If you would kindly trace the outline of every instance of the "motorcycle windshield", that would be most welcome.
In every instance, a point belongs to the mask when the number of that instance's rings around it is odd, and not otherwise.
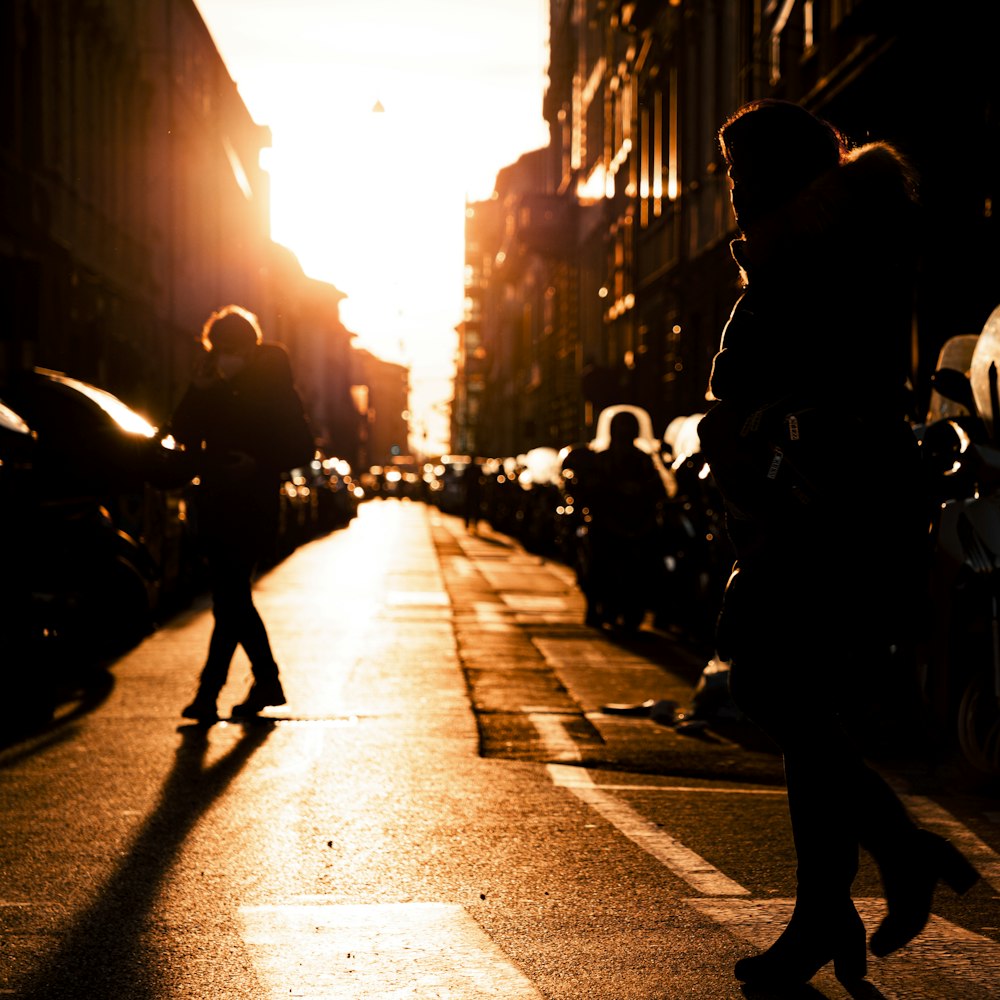
[[[948,368],[959,372],[966,376],[970,373],[974,351],[979,340],[979,334],[960,334],[952,337],[943,345],[939,353],[936,366],[937,370]],[[967,408],[957,401],[949,399],[932,387],[929,402],[927,420],[928,425],[940,420],[968,414]]]
[[[998,404],[998,372],[1000,372],[1000,306],[994,309],[983,328],[973,353],[970,371],[970,379],[977,408],[981,418],[994,441],[998,440],[1000,416],[1000,404]]]
[[[616,415],[621,412],[631,412],[636,418],[639,425],[639,434],[634,441],[635,446],[651,455],[658,450],[659,441],[654,437],[652,422],[648,412],[640,407],[628,404],[619,404],[603,409],[599,415],[594,439],[590,443],[591,450],[595,452],[605,451],[609,446],[611,438],[611,422]]]

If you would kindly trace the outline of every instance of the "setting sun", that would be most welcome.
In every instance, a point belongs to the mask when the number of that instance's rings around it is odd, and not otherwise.
[[[526,151],[548,144],[548,130],[540,114],[547,59],[547,5],[541,0],[470,5],[458,0],[439,0],[417,7],[399,0],[366,3],[276,4],[262,0],[198,0],[198,6],[255,121],[272,129],[273,145],[262,164],[271,176],[272,237],[295,253],[308,275],[333,283],[346,295],[340,314],[361,345],[381,357],[410,365],[415,432],[432,440],[444,439],[457,325],[462,319],[465,200],[489,198],[497,172]]]

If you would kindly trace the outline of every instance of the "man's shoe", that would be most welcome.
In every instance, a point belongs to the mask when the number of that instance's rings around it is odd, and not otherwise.
[[[286,704],[286,699],[281,683],[277,678],[272,681],[264,682],[254,682],[244,702],[234,706],[231,711],[232,718],[246,718],[255,716],[265,708]]]
[[[183,718],[194,720],[204,725],[210,725],[220,721],[215,700],[201,696],[196,696],[194,700],[182,710],[181,714]]]

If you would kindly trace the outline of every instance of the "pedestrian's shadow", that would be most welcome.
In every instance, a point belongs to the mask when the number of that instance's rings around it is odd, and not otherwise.
[[[743,985],[739,988],[746,1000],[829,1000],[829,994],[809,984],[779,988],[766,988]],[[841,985],[853,1000],[886,1000],[885,995],[873,984],[866,979],[851,983]]]
[[[474,540],[493,547],[502,549],[509,552],[514,552],[514,546],[510,543],[502,538],[487,532],[480,530],[467,532],[466,538],[470,540]]]
[[[63,734],[71,733],[79,720],[97,709],[107,700],[114,688],[113,661],[101,661],[81,666],[78,660],[57,663],[39,655],[25,671],[24,675],[12,678],[9,703],[17,709],[7,714],[0,729],[0,751],[18,747],[18,759],[28,756],[61,739]]]
[[[173,865],[198,820],[222,794],[272,732],[275,724],[264,719],[241,728],[239,737],[223,755],[206,767],[205,758],[210,745],[208,728],[196,725],[182,727],[173,768],[166,780],[158,803],[136,836],[126,857],[92,905],[71,926],[61,946],[17,995],[34,1000],[58,1000],[62,998],[151,998],[169,993],[169,988],[158,982],[157,970],[142,942],[150,930],[148,917]]]
[[[666,669],[694,686],[711,655],[692,643],[683,641],[672,635],[663,632],[645,629],[628,630],[605,627],[594,631],[595,637],[611,642],[623,650],[644,658]],[[687,655],[681,657],[677,655],[679,646]]]

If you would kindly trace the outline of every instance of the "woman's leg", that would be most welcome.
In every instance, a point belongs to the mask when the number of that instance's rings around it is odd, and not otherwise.
[[[783,750],[790,821],[797,858],[795,907],[790,922],[774,944],[762,954],[740,960],[735,967],[736,977],[751,984],[790,985],[806,982],[824,965],[833,960],[837,976],[846,982],[863,978],[867,970],[864,926],[851,900],[851,887],[858,870],[858,840],[853,798],[859,759],[830,707],[802,674],[814,666],[773,646],[760,658],[745,656],[732,663],[731,685],[734,702]]]
[[[823,694],[803,674],[817,665],[802,663],[802,659],[772,648],[765,663],[750,655],[733,662],[730,678],[731,692],[735,703],[783,752],[790,822],[796,851],[798,897],[817,903],[848,899],[858,867],[857,797],[864,764]]]

